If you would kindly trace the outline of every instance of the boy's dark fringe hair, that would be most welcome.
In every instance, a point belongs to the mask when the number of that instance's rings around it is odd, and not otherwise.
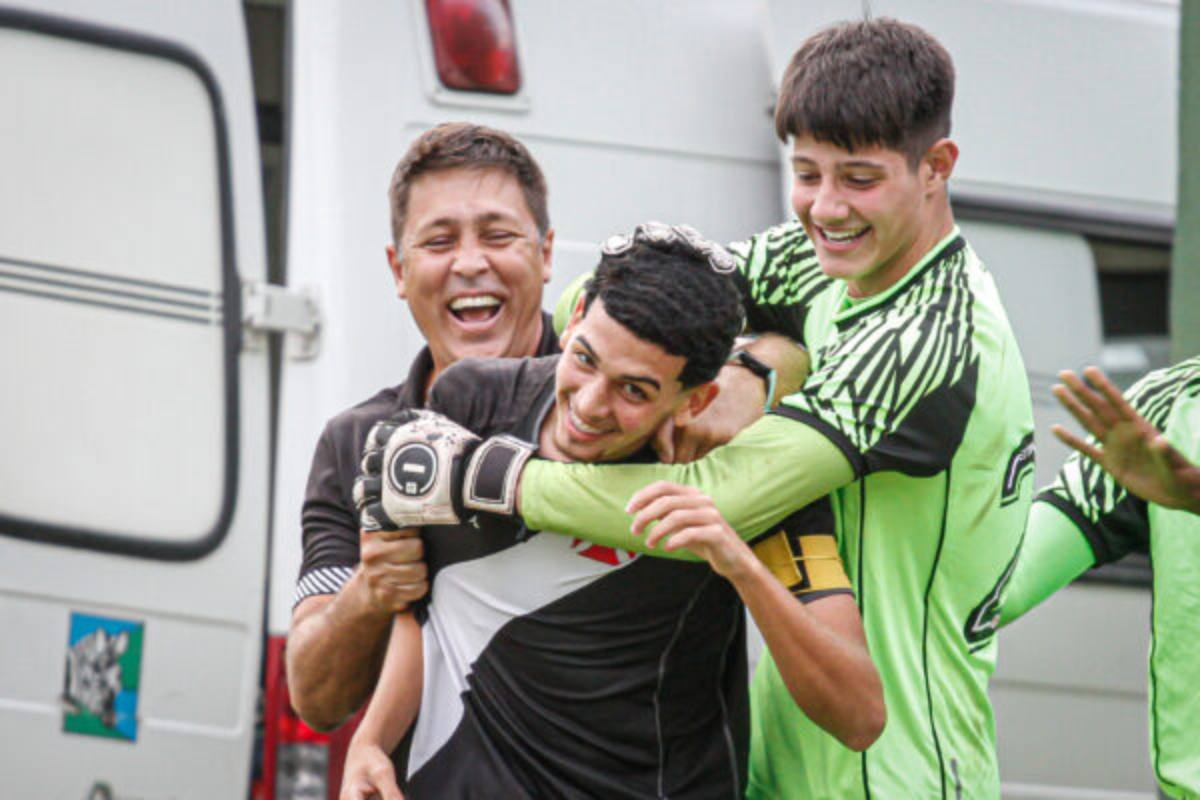
[[[807,135],[849,151],[877,145],[904,153],[913,168],[934,142],[950,134],[955,78],[953,63],[946,49],[920,27],[888,18],[871,18],[832,25],[809,38],[794,55],[784,74],[775,113],[775,131],[782,142],[790,136]]]

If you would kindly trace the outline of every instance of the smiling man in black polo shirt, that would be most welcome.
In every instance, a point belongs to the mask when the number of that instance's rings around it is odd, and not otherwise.
[[[557,342],[548,316],[541,311],[543,285],[550,278],[553,235],[548,219],[546,182],[539,167],[522,143],[502,131],[464,123],[447,123],[425,132],[412,145],[395,170],[389,189],[393,242],[386,250],[399,297],[406,302],[428,344],[413,361],[406,380],[333,417],[327,424],[316,446],[303,509],[303,558],[286,653],[291,700],[306,721],[322,730],[339,724],[365,701],[378,673],[393,616],[427,591],[420,539],[411,531],[360,532],[351,494],[366,433],[374,423],[407,408],[423,408],[430,385],[444,369],[463,357],[521,357],[558,352]]]

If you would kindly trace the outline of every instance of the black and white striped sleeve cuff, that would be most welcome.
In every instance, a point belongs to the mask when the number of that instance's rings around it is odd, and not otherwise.
[[[354,567],[344,566],[318,568],[304,574],[299,580],[296,587],[293,600],[293,608],[304,599],[310,596],[336,594],[350,578],[354,571]]]

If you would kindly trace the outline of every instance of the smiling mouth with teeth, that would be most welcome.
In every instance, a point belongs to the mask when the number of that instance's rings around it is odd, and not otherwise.
[[[821,228],[820,230],[823,237],[833,243],[846,243],[860,238],[870,230],[869,226],[855,231],[843,231],[837,232]]]
[[[483,322],[494,318],[500,311],[502,304],[500,298],[490,295],[475,295],[477,296],[460,297],[453,300],[447,305],[451,314],[457,319],[464,322]]]
[[[568,403],[568,416],[573,427],[580,432],[589,436],[598,436],[603,435],[606,431],[602,429],[595,428],[582,421],[571,406]]]

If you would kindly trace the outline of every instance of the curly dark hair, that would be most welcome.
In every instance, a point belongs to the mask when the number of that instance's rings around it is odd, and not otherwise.
[[[713,379],[727,360],[744,322],[740,298],[731,278],[712,269],[707,255],[682,242],[652,245],[639,240],[619,255],[603,254],[594,274],[585,286],[584,303],[585,313],[599,297],[607,314],[639,338],[662,347],[668,353],[686,358],[686,363],[678,378],[685,389]]]
[[[862,146],[880,146],[905,153],[912,168],[936,140],[949,135],[956,76],[950,55],[934,37],[917,26],[886,17],[839,23],[818,32],[804,42],[785,70],[775,114],[775,129],[782,142],[789,136],[809,135],[852,152]]]

